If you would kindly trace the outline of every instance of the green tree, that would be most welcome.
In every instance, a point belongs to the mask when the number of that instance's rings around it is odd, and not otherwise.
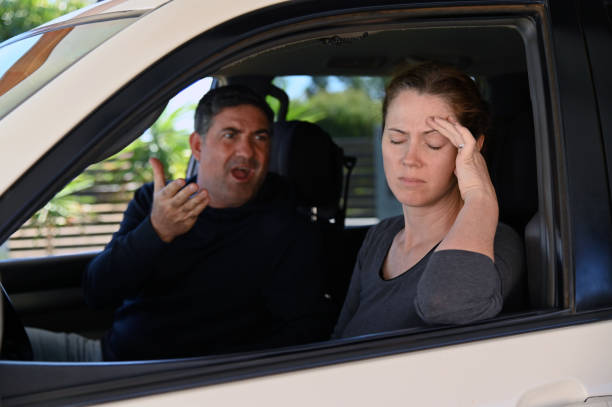
[[[189,132],[185,130],[177,130],[174,125],[180,117],[187,113],[195,110],[196,105],[186,105],[174,111],[165,110],[147,132],[137,140],[132,143],[117,155],[117,159],[123,159],[129,163],[126,167],[134,181],[141,183],[152,181],[152,171],[148,162],[149,157],[157,157],[163,163],[167,179],[184,178],[191,153],[189,145]]]
[[[334,78],[341,83],[343,90],[335,92],[330,92],[330,77],[324,76],[312,76],[302,96],[291,99],[287,115],[287,120],[301,120],[316,123],[334,137],[371,137],[374,130],[381,122],[381,100],[384,94],[384,78],[378,77],[340,76]],[[275,79],[274,83],[281,88],[287,89],[288,81],[283,77]],[[269,97],[267,101],[276,113],[278,110],[279,104],[277,100]]]
[[[288,118],[310,121],[316,123],[334,137],[371,137],[375,128],[380,122],[381,100],[372,99],[365,90],[349,88],[341,92],[332,92],[322,91],[305,100],[295,100],[290,103]],[[308,120],[313,118],[316,120]]]
[[[81,7],[92,2],[92,0],[0,0],[0,42],[24,32]]]

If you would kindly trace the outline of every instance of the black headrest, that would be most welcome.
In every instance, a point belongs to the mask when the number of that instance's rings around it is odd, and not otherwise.
[[[329,218],[334,217],[338,211],[339,207],[343,178],[343,150],[334,143],[328,133],[315,124],[300,121],[274,122],[273,129],[269,171],[277,173],[288,178],[295,189],[298,204],[307,207],[317,207],[319,215]]]

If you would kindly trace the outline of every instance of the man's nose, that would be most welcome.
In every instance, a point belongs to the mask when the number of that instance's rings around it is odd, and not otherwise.
[[[252,157],[254,153],[254,146],[252,145],[252,141],[247,137],[241,137],[236,144],[236,152],[235,150],[236,155],[241,156],[248,158]]]

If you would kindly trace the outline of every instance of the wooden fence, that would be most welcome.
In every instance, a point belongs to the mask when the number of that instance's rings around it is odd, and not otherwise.
[[[126,168],[118,168],[126,162],[108,160],[86,169],[86,174],[93,178],[93,186],[77,193],[78,195],[91,197],[94,203],[80,205],[81,213],[61,219],[63,224],[55,224],[47,226],[37,226],[30,220],[8,239],[9,258],[39,257],[54,254],[65,254],[101,250],[109,242],[113,232],[117,230],[124,211],[140,183],[132,182]],[[334,140],[343,148],[346,155],[356,156],[357,162],[351,177],[348,203],[347,218],[366,218],[375,216],[374,162],[372,153],[373,147],[372,140],[368,138],[339,138]]]

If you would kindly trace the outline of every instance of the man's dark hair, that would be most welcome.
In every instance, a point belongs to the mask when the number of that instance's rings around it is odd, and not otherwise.
[[[251,89],[242,85],[228,85],[211,90],[203,96],[199,102],[195,113],[194,128],[197,133],[204,137],[211,126],[213,118],[224,108],[245,105],[251,105],[260,109],[266,116],[271,124],[273,121],[274,114],[272,110],[262,97]]]

